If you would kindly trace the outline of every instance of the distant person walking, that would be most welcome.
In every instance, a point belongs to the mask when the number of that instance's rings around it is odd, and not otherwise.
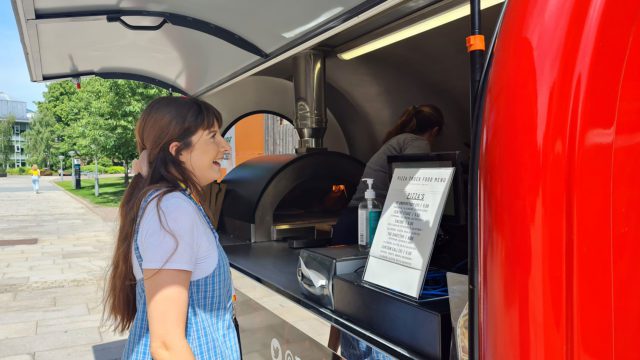
[[[32,185],[34,193],[38,194],[39,190],[40,171],[38,167],[36,164],[32,165],[30,173],[31,173],[32,177]]]

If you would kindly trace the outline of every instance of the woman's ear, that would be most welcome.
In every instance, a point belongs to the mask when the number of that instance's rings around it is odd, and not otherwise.
[[[180,147],[180,143],[176,141],[174,142],[172,142],[169,146],[169,151],[175,158],[178,148]]]
[[[432,131],[433,137],[435,137],[439,135],[440,131],[440,127],[435,127]]]

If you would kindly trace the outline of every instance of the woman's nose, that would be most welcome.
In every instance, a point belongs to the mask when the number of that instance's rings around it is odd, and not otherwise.
[[[228,153],[232,152],[231,151],[231,147],[230,143],[226,141],[227,140],[223,138],[223,152]]]

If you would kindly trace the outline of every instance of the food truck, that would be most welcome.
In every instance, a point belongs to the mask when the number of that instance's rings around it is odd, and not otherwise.
[[[93,76],[143,81],[210,102],[223,113],[227,132],[247,115],[271,114],[294,125],[299,137],[294,154],[264,155],[238,164],[209,192],[216,195],[224,187],[224,196],[211,203],[219,215],[219,233],[233,267],[331,323],[335,331],[346,333],[394,358],[567,359],[638,358],[633,339],[640,334],[639,286],[633,275],[634,254],[640,253],[640,192],[635,184],[640,162],[640,2],[629,0],[512,0],[504,1],[422,0],[296,0],[254,1],[12,0],[32,82]],[[407,105],[438,104],[446,122],[430,153],[416,158],[390,159],[390,167],[410,163],[420,169],[435,161],[457,170],[441,200],[448,203],[438,217],[438,230],[425,263],[446,272],[467,275],[463,284],[468,323],[452,315],[452,293],[430,297],[410,296],[362,279],[360,268],[336,273],[337,263],[349,258],[320,247],[360,180],[364,165],[380,145],[384,134]],[[325,258],[332,273],[320,283],[302,273],[299,261],[310,252]],[[276,360],[284,354],[271,352],[266,341],[264,351]],[[418,278],[423,282],[430,272],[424,268]],[[305,358],[331,358],[319,352]]]

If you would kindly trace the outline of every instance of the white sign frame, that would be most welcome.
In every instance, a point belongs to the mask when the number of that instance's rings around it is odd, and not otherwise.
[[[447,196],[450,190],[456,167],[438,167],[436,168],[395,168],[383,210],[368,258],[363,277],[364,281],[419,299],[423,286]]]

